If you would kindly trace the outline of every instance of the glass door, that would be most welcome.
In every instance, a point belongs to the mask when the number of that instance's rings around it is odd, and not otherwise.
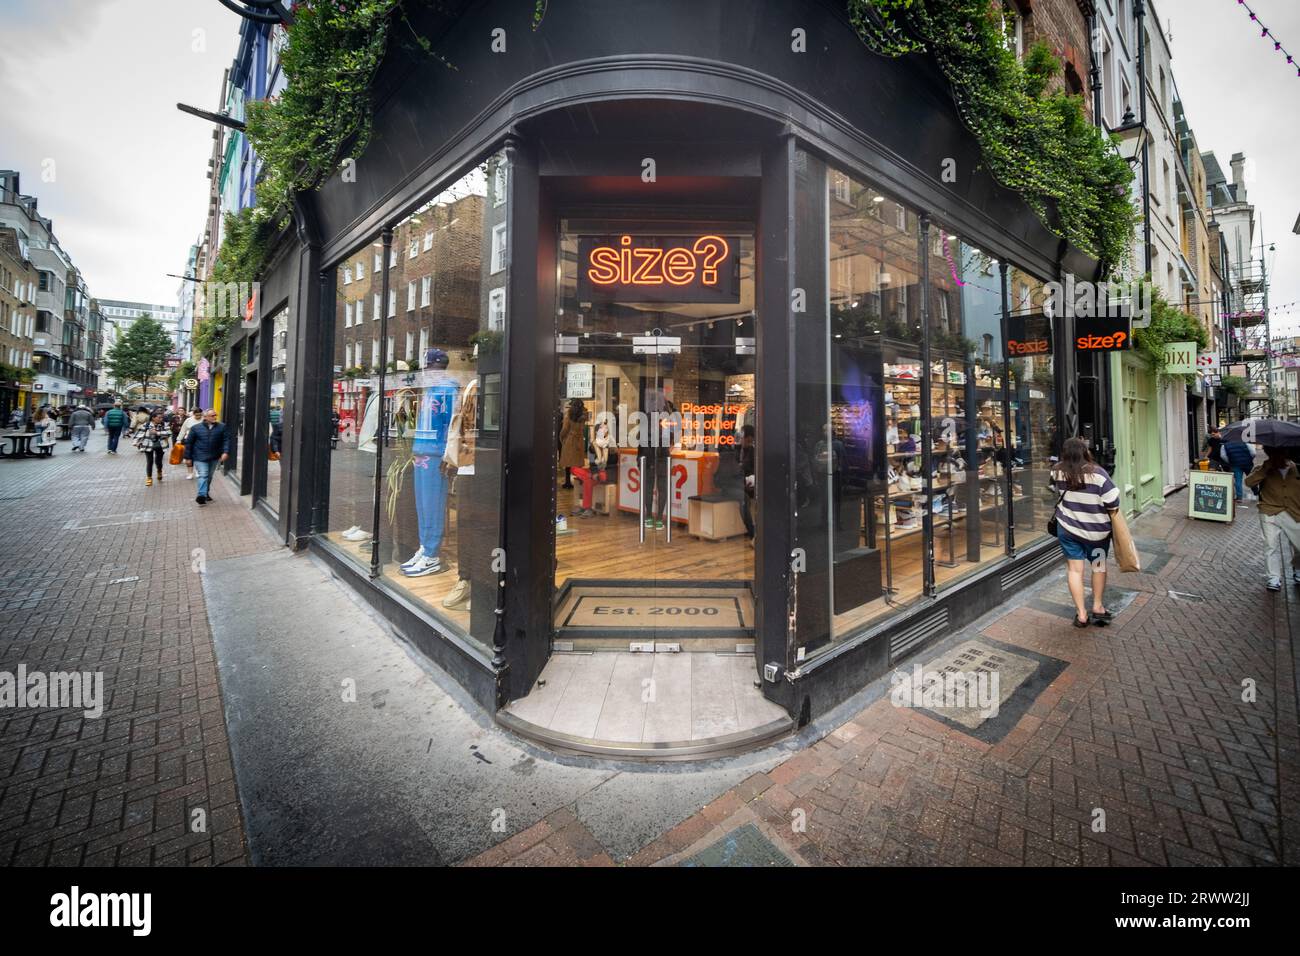
[[[728,250],[714,258],[726,289],[690,288],[687,251],[697,245],[699,231],[585,232],[567,223],[561,240],[562,268],[557,317],[555,639],[583,646],[646,650],[716,650],[752,640],[754,539],[757,489],[753,485],[755,392],[752,235],[715,236]],[[668,275],[681,283],[671,289],[640,286],[626,280],[651,259],[679,267]],[[592,269],[626,250],[654,250],[623,258],[631,267],[606,288],[590,281]],[[655,278],[652,263],[642,269],[642,277]],[[719,246],[704,242],[712,255]]]

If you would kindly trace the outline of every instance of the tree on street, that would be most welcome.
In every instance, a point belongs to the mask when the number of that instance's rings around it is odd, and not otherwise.
[[[140,383],[142,395],[146,395],[152,379],[161,375],[165,368],[167,359],[173,350],[173,341],[166,329],[149,314],[142,313],[108,352],[105,358],[105,364],[111,375],[119,382]]]

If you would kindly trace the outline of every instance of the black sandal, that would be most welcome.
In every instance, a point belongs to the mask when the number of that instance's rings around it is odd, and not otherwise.
[[[1089,627],[1091,623],[1091,619],[1086,620],[1081,622],[1076,615],[1072,619],[1073,628],[1085,628]]]
[[[1113,614],[1108,610],[1100,613],[1092,612],[1090,616],[1093,623],[1097,626],[1108,626],[1113,620]]]

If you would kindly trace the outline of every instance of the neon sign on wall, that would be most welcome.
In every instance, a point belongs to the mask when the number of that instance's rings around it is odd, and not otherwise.
[[[617,236],[579,237],[578,284],[578,301],[739,303],[739,242],[737,238],[711,234],[697,236],[655,236],[622,234]]]

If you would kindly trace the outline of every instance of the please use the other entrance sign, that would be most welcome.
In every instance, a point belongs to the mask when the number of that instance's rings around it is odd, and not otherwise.
[[[1234,521],[1233,475],[1222,472],[1200,472],[1194,471],[1190,473],[1188,504],[1188,517],[1228,522]]]

